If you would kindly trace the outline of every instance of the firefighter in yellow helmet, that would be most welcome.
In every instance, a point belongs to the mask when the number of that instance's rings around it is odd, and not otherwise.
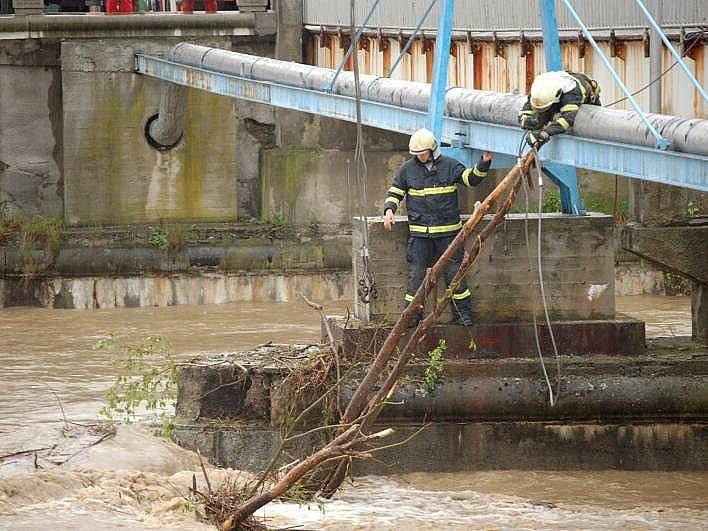
[[[599,97],[600,89],[596,81],[581,73],[562,71],[553,71],[541,74],[534,79],[527,101],[519,113],[519,122],[522,128],[529,130],[526,136],[526,140],[529,145],[539,148],[549,140],[551,136],[569,131],[573,126],[576,114],[581,104],[601,105]]]
[[[475,186],[481,182],[487,174],[494,154],[490,152],[484,153],[474,168],[467,168],[455,159],[442,155],[438,142],[428,129],[419,129],[409,139],[409,152],[413,156],[401,166],[390,187],[384,205],[384,227],[389,231],[394,221],[394,214],[405,197],[408,217],[409,238],[407,247],[408,279],[405,296],[406,304],[411,301],[424,278],[427,268],[431,267],[449,245],[462,227],[457,192],[458,185]],[[457,323],[469,326],[473,324],[471,308],[471,292],[463,281],[452,293],[453,315]],[[445,270],[446,283],[451,282],[462,261],[464,250],[460,249]],[[414,319],[413,326],[423,317],[419,315]]]

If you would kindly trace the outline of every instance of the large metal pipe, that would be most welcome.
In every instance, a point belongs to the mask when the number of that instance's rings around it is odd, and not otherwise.
[[[324,91],[334,76],[334,70],[185,43],[180,43],[172,50],[171,59],[178,63],[223,73],[319,91]],[[627,144],[654,147],[655,141],[635,112],[610,109],[586,105],[578,113],[572,133],[577,136]],[[446,114],[457,118],[513,126],[518,126],[517,115],[525,100],[525,96],[452,87],[446,92]],[[361,94],[364,99],[427,112],[430,88],[429,84],[366,75],[360,76]],[[708,156],[708,120],[682,118],[657,114],[647,114],[649,121],[669,141],[671,150]],[[353,73],[341,72],[332,88],[333,93],[354,97]]]
[[[160,111],[148,119],[145,129],[145,135],[150,145],[161,151],[168,151],[177,145],[182,137],[185,119],[186,87],[172,83],[167,83],[162,87],[161,96]]]

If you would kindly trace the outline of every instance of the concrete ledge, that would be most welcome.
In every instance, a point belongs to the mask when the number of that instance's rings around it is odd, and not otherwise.
[[[509,359],[446,362],[440,381],[430,394],[423,387],[424,363],[409,365],[379,419],[380,427],[394,427],[397,440],[405,439],[425,423],[429,426],[405,446],[387,451],[379,457],[394,465],[389,471],[433,471],[508,468],[550,468],[705,469],[708,434],[705,413],[708,408],[708,361],[706,350],[694,345],[688,351],[664,350],[658,347],[647,356],[627,358],[591,357],[563,357],[559,395],[554,406],[549,405],[547,387],[537,360]],[[291,387],[282,384],[283,378],[311,355],[321,352],[318,346],[271,345],[249,352],[218,355],[195,361],[180,372],[177,411],[177,441],[189,448],[197,447],[219,465],[262,469],[283,438],[281,431],[289,419],[318,397],[292,393]],[[287,461],[310,453],[325,441],[323,431],[300,438],[287,452]],[[342,402],[347,403],[362,374],[357,373],[342,385]],[[297,429],[302,433],[324,422],[312,411]],[[380,465],[364,464],[360,471],[382,473]],[[555,391],[555,363],[547,359],[551,381]]]
[[[597,470],[612,469],[635,470],[707,470],[705,455],[708,450],[708,425],[702,422],[634,423],[603,424],[597,423],[518,422],[438,423],[429,425],[404,445],[376,453],[378,462],[356,462],[352,471],[356,474],[387,474],[417,472],[455,472],[469,470]],[[197,448],[214,463],[225,467],[242,468],[256,472],[264,469],[280,441],[280,433],[272,428],[245,423],[237,426],[195,425],[179,425],[176,430],[177,441],[187,448]],[[394,434],[387,444],[406,439],[421,429],[420,424],[396,424]],[[289,449],[288,460],[303,456],[316,446],[316,441],[311,438]]]
[[[562,357],[559,388],[555,360],[546,357],[546,365],[557,403],[550,406],[548,390],[539,362],[535,360],[513,359],[466,361],[445,361],[442,374],[432,394],[424,390],[423,374],[427,364],[420,361],[407,367],[388,405],[383,408],[380,417],[397,422],[427,421],[540,420],[562,419],[615,421],[621,419],[646,420],[680,418],[702,420],[708,408],[708,360],[700,355],[682,354],[674,356],[647,356],[627,358],[589,357]],[[284,366],[281,358],[303,360],[308,354],[273,346],[246,353],[234,353],[210,360],[207,364],[187,367],[180,374],[180,391],[176,415],[183,419],[217,418],[225,421],[246,420],[278,425],[298,403],[303,408],[316,397],[295,395],[282,381],[297,365]],[[344,404],[348,401],[363,375],[360,369],[342,384],[341,394]],[[320,419],[312,417],[311,422],[318,423]],[[243,375],[242,366],[249,372]]]
[[[663,419],[675,417],[702,419],[708,406],[708,363],[696,359],[681,362],[634,358],[616,362],[600,358],[562,358],[560,384],[554,359],[546,357],[546,366],[556,402],[552,407],[549,402],[549,392],[538,361],[500,360],[489,362],[448,362],[434,391],[428,395],[422,388],[424,365],[412,366],[390,399],[391,405],[384,407],[379,418],[395,421],[426,419],[430,421],[468,421],[496,419],[513,420],[550,420],[554,419],[615,421],[619,419]]]
[[[89,230],[71,229],[65,232],[55,256],[48,257],[40,244],[32,257],[41,264],[50,264],[38,272],[36,276],[84,277],[93,276],[120,276],[194,272],[196,268],[224,271],[249,271],[324,270],[329,269],[349,271],[351,261],[351,244],[349,235],[336,230],[323,228],[300,230],[262,225],[228,225],[191,227],[186,224],[160,226]],[[9,278],[24,273],[19,244],[15,243],[0,247],[0,273]],[[164,248],[150,243],[156,239]]]
[[[283,302],[294,301],[300,292],[308,297],[322,302],[351,300],[351,276],[349,272],[314,270],[274,271],[231,273],[222,272],[124,277],[40,278],[27,282],[17,278],[0,280],[0,308],[12,306],[38,306],[48,308],[80,309],[85,310],[130,307],[217,304],[240,302]]]
[[[690,277],[696,282],[708,285],[708,218],[697,218],[694,224],[685,226],[655,227],[644,227],[634,223],[627,224],[622,235],[623,244],[624,248],[663,267]]]
[[[432,328],[415,350],[418,354],[425,354],[437,346],[440,339],[445,339],[447,344],[446,359],[493,359],[513,357],[537,357],[533,322],[483,322],[468,328],[449,324],[440,324]],[[634,355],[642,353],[645,348],[645,337],[644,322],[627,317],[623,317],[613,320],[563,321],[551,321],[552,329],[560,355],[594,356],[599,355],[611,356]],[[343,341],[343,352],[346,357],[357,358],[363,353],[378,351],[391,329],[389,325],[366,325],[356,320],[330,317],[330,325],[335,336]],[[550,334],[544,320],[537,325],[542,353],[553,355],[553,350]]]
[[[271,12],[264,13],[238,12],[221,12],[217,14],[154,13],[121,15],[85,14],[37,15],[11,16],[0,17],[0,39],[63,37],[72,38],[89,37],[150,36],[189,36],[192,29],[197,36],[216,35],[275,35],[275,14]]]

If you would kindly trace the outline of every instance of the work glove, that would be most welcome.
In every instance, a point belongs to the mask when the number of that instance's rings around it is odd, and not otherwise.
[[[531,116],[525,116],[521,122],[522,129],[531,130],[538,129],[542,126],[537,117]]]
[[[542,130],[536,130],[532,131],[529,131],[526,136],[526,140],[527,144],[537,149],[539,149],[546,143],[550,140],[550,135],[546,131]]]

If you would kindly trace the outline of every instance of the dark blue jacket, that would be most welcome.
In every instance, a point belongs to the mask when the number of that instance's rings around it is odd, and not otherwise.
[[[476,186],[486,176],[491,162],[481,159],[474,168],[468,168],[453,158],[442,155],[435,159],[430,170],[414,156],[402,165],[393,181],[384,204],[384,215],[389,208],[395,213],[401,201],[406,198],[410,236],[435,237],[447,236],[458,231],[462,226],[458,201],[457,186],[461,183],[467,186]]]

